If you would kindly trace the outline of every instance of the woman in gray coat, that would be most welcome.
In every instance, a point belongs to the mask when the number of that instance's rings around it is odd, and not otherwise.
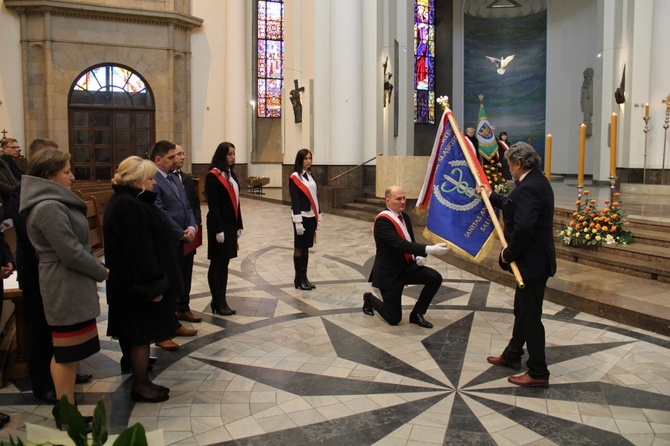
[[[27,229],[29,237],[39,258],[39,281],[44,303],[45,317],[52,331],[54,354],[51,364],[51,371],[56,393],[59,398],[64,394],[73,402],[77,365],[77,361],[84,359],[99,351],[100,347],[95,319],[100,313],[96,282],[105,281],[109,270],[94,256],[89,241],[89,227],[86,215],[87,204],[70,190],[74,177],[71,171],[68,153],[46,148],[31,157],[27,174],[23,176],[19,211],[26,216]],[[55,407],[54,414],[58,426],[59,418]]]

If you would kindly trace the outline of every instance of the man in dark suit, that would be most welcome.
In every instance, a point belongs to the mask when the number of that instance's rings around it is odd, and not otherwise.
[[[504,233],[508,246],[500,252],[499,262],[502,268],[509,271],[511,262],[516,262],[524,282],[524,288],[516,288],[514,300],[514,313],[515,317],[512,337],[501,356],[488,356],[487,361],[492,364],[517,370],[521,368],[521,358],[524,354],[523,345],[527,346],[529,357],[526,363],[529,371],[521,375],[508,377],[508,382],[521,386],[547,387],[550,374],[547,367],[545,355],[545,332],[541,320],[543,299],[547,280],[556,273],[556,257],[553,232],[554,196],[552,188],[549,182],[541,171],[541,158],[528,143],[519,142],[511,146],[505,154],[511,174],[517,185],[507,197],[490,191],[488,187],[477,186],[477,193],[484,191],[490,196],[492,205],[503,210],[504,226]]]
[[[2,154],[1,158],[6,162],[15,178],[20,181],[24,172],[23,170],[17,161],[20,151],[20,147],[18,141],[14,138],[6,138],[2,140]]]
[[[380,289],[383,302],[370,293],[364,293],[363,313],[373,316],[376,309],[390,325],[397,325],[402,318],[401,298],[404,286],[410,284],[423,284],[424,286],[409,318],[409,322],[430,329],[434,326],[423,317],[443,280],[438,272],[425,266],[427,254],[444,255],[448,250],[445,243],[434,245],[426,245],[415,242],[411,221],[409,217],[404,211],[406,203],[406,196],[404,190],[398,186],[392,186],[386,189],[385,198],[387,209],[378,214],[374,223],[374,234],[376,246],[376,256],[369,280],[373,286]]]
[[[153,190],[157,196],[154,204],[167,216],[173,229],[174,238],[172,240],[178,253],[179,258],[183,260],[183,252],[184,244],[191,242],[195,238],[197,229],[193,212],[182,184],[176,176],[171,173],[175,164],[176,152],[175,145],[169,141],[161,140],[154,144],[151,153],[151,159],[157,167],[157,172],[154,177],[156,183]],[[175,315],[176,336],[193,336],[197,335],[197,330],[188,329],[182,326]],[[157,342],[156,345],[165,350],[174,350],[178,349],[178,344],[169,339]],[[190,312],[188,296],[178,296],[176,312],[184,307]],[[180,267],[183,271],[183,261]]]
[[[201,228],[201,216],[200,201],[193,180],[189,174],[182,172],[185,161],[185,151],[181,145],[177,144],[175,146],[176,151],[175,162],[172,173],[179,178],[184,187],[190,205],[194,215],[196,227]],[[194,258],[196,254],[195,249],[183,256],[183,277],[185,292],[185,298],[180,305],[178,301],[177,312],[177,317],[180,320],[196,323],[202,322],[202,318],[196,316],[191,312],[189,307],[190,301],[190,295]],[[186,301],[186,305],[182,304]]]

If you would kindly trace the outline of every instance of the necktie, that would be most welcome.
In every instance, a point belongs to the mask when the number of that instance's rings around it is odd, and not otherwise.
[[[182,171],[180,170],[176,170],[174,173],[180,180],[181,182],[182,180]]]
[[[309,181],[309,179],[307,173],[308,172],[303,172],[303,174],[302,175],[305,180]]]
[[[516,186],[518,186],[520,183],[520,181],[516,180],[514,181]]]
[[[402,214],[399,214],[398,217],[400,221],[400,222],[404,224],[404,219]]]
[[[169,174],[165,177],[168,181],[173,187],[177,193],[177,195],[180,201],[181,201],[181,197],[179,191],[179,189],[175,182],[173,176],[172,178],[171,174]]]

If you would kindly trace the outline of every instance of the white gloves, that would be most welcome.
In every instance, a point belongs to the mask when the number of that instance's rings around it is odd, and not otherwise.
[[[299,236],[304,234],[305,230],[303,224],[300,222],[296,222],[295,225],[296,232]]]
[[[223,242],[224,244],[225,236],[223,232],[219,232],[221,233],[217,233],[215,237],[217,242],[222,244]]]
[[[427,259],[426,257],[416,256],[415,259],[415,261],[417,265],[422,267],[425,266]]]
[[[438,256],[443,255],[447,253],[449,249],[446,245],[446,243],[438,243],[438,244],[426,246],[426,254],[428,255],[432,254]]]
[[[239,239],[241,236],[243,232],[243,229],[238,229],[237,232],[237,238]]]

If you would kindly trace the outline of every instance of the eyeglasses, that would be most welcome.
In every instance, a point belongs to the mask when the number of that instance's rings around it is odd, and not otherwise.
[[[18,146],[8,146],[5,148],[14,149],[19,149],[22,147]]]
[[[179,156],[185,156],[185,152],[178,152],[174,155]]]

